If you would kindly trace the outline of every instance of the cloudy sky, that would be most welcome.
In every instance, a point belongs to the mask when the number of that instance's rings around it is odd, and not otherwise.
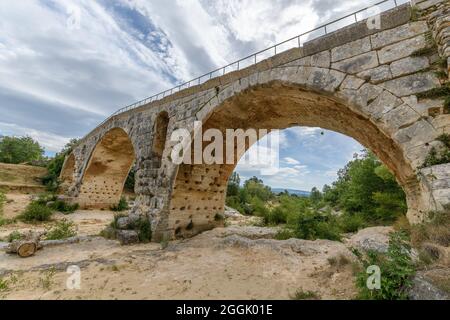
[[[29,135],[41,142],[49,155],[59,150],[71,138],[83,136],[116,109],[176,85],[246,55],[303,32],[325,22],[355,11],[377,1],[331,0],[80,0],[1,0],[0,5],[0,135]],[[334,181],[337,171],[362,147],[352,139],[335,133],[307,127],[284,130],[280,158],[281,172],[277,175],[263,178],[266,183],[275,187],[289,187],[307,190]],[[247,178],[255,173],[250,169],[241,166],[238,171]]]

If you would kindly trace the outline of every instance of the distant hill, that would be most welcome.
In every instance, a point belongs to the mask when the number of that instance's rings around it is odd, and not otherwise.
[[[281,193],[285,191],[286,189],[290,194],[294,194],[299,196],[308,197],[310,196],[310,192],[308,191],[292,189],[280,188],[271,188],[271,190],[275,193]]]

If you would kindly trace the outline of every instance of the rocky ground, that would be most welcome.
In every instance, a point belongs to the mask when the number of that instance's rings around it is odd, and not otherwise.
[[[317,297],[323,299],[353,299],[357,293],[354,284],[354,257],[349,249],[353,247],[386,251],[390,227],[367,228],[347,237],[343,243],[326,240],[309,241],[297,239],[274,240],[278,228],[258,227],[257,218],[243,216],[231,210],[226,211],[227,227],[211,230],[189,239],[173,241],[168,243],[155,243],[121,246],[116,240],[107,240],[98,236],[99,232],[113,220],[113,211],[88,211],[80,210],[70,215],[54,214],[54,221],[45,224],[31,225],[20,222],[0,227],[0,237],[6,237],[11,231],[43,230],[50,227],[57,220],[65,218],[74,222],[78,229],[78,237],[66,243],[45,242],[44,248],[31,257],[23,258],[0,251],[0,299],[291,299],[297,290],[314,292]],[[31,199],[29,195],[8,193],[4,215],[13,219]],[[80,267],[80,289],[69,289],[67,283],[74,276],[67,272],[74,266]],[[428,281],[417,279],[420,289],[419,298],[431,291]],[[436,275],[442,277],[442,272]]]
[[[322,299],[351,299],[355,294],[352,270],[352,256],[348,248],[342,243],[325,240],[309,241],[294,239],[282,241],[274,240],[277,229],[252,226],[253,222],[240,215],[229,217],[229,226],[208,231],[190,239],[175,241],[165,244],[156,243],[122,246],[115,240],[108,240],[95,236],[112,219],[113,213],[105,211],[78,211],[66,217],[77,223],[79,234],[86,235],[79,242],[59,245],[46,246],[32,257],[26,259],[0,252],[0,274],[7,285],[0,293],[3,299],[288,299],[298,290],[313,291]],[[81,289],[73,290],[67,289],[66,282],[70,275],[66,272],[69,265],[77,265],[81,270]],[[18,225],[1,226],[0,233],[6,234],[14,229],[44,229],[44,225]]]

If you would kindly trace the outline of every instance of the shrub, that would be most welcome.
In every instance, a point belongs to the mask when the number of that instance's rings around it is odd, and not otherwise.
[[[9,288],[7,280],[0,278],[0,292],[3,292],[8,290]]]
[[[19,220],[20,219],[27,222],[34,222],[49,221],[51,216],[53,212],[53,210],[45,205],[43,205],[37,202],[31,202],[26,208],[19,216]]]
[[[136,222],[134,227],[137,232],[138,230],[139,240],[141,242],[145,242],[143,243],[149,242],[151,241],[152,233],[150,221],[146,218],[141,218]]]
[[[351,214],[345,213],[343,214],[337,218],[338,220],[339,228],[340,228],[342,232],[349,233],[357,232],[359,230],[367,226],[367,224],[362,216],[358,214]]]
[[[55,240],[66,239],[75,236],[77,233],[76,228],[73,222],[64,219],[62,220],[57,222],[55,226],[50,229],[47,233],[46,238],[48,240]]]
[[[356,284],[359,290],[358,299],[383,300],[402,300],[407,298],[407,292],[412,284],[411,280],[415,273],[415,268],[411,258],[411,248],[408,242],[407,236],[405,232],[394,232],[390,234],[389,246],[387,253],[383,254],[372,251],[367,251],[367,257],[363,257],[363,255],[354,249],[354,252],[362,263],[364,268],[357,275]],[[381,271],[381,285],[380,289],[367,289],[367,279],[370,275],[366,273],[366,268],[372,265],[378,265]]]
[[[19,240],[23,238],[23,236],[20,232],[16,230],[17,231],[14,231],[8,235],[7,240],[8,242],[12,242],[16,240]]]
[[[49,207],[64,214],[68,214],[72,213],[78,209],[79,207],[79,205],[77,203],[73,204],[66,203],[65,201],[61,200],[57,200],[53,202]]]
[[[295,233],[291,230],[287,228],[282,228],[284,229],[279,230],[275,236],[275,239],[278,240],[285,240],[296,237],[295,236]]]
[[[339,227],[337,223],[336,218],[329,213],[315,211],[311,209],[306,209],[305,211],[295,216],[291,223],[291,227],[293,227],[294,233],[297,238],[309,240],[324,239],[335,240],[339,241],[341,238]]]
[[[118,212],[127,210],[128,208],[128,204],[125,198],[125,197],[122,196],[119,201],[118,204],[111,206],[110,210],[111,209],[113,211],[118,211]]]

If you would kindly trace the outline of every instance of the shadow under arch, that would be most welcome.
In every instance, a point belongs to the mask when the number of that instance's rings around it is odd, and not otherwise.
[[[96,145],[92,152],[82,178],[79,194],[77,200],[81,208],[104,209],[108,209],[119,201],[123,191],[125,182],[128,175],[135,160],[135,151],[131,140],[126,132],[120,128],[114,128],[106,132]]]
[[[390,169],[406,193],[408,207],[408,219],[413,220],[420,214],[421,200],[421,186],[410,163],[405,157],[401,148],[383,129],[380,125],[374,123],[354,106],[336,97],[332,94],[315,91],[299,85],[278,81],[268,83],[251,87],[227,99],[203,119],[203,132],[211,128],[220,130],[225,135],[225,129],[284,129],[296,126],[317,127],[338,132],[353,138],[369,149]],[[175,237],[187,237],[215,226],[215,215],[224,211],[227,183],[239,160],[237,158],[233,164],[182,164],[178,166],[168,212],[168,227]],[[203,143],[203,148],[210,143]],[[246,149],[251,146],[247,144]]]

